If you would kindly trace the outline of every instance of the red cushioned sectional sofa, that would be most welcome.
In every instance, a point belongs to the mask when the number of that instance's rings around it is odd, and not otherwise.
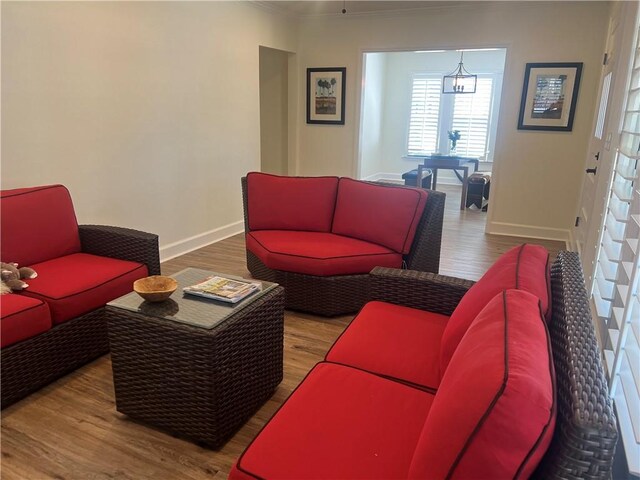
[[[422,271],[438,272],[445,195],[435,191],[378,184],[337,177],[286,177],[252,172],[242,179],[248,269],[254,277],[279,283],[285,287],[287,308],[329,316],[356,312],[366,301],[368,274],[375,266],[399,268],[404,267]]]
[[[104,310],[106,303],[130,291],[134,280],[160,272],[157,236],[124,228],[90,225],[78,225],[69,192],[63,185],[52,185],[1,191],[0,259],[5,262],[13,262],[33,268],[39,274],[36,278],[27,280],[29,287],[21,292],[2,295],[0,299],[0,330],[2,373],[2,408],[7,406],[68,372],[108,351],[108,344]]]
[[[576,254],[561,252],[549,275],[548,254],[541,246],[523,245],[504,254],[477,283],[428,273],[377,267],[372,271],[372,301],[366,304],[321,362],[310,373],[239,458],[231,473],[230,479],[398,478],[425,479],[464,478],[468,479],[545,478],[607,478],[610,472],[617,432],[591,321],[582,274]]]

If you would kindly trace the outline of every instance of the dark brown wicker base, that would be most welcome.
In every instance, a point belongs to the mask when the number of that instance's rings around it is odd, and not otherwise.
[[[536,472],[535,479],[609,479],[618,436],[616,422],[602,365],[600,350],[596,339],[582,270],[577,253],[562,251],[558,256],[551,269],[553,312],[550,333],[556,373],[558,412],[556,427],[551,445]]]
[[[131,417],[215,448],[223,444],[272,394],[283,377],[284,289],[277,287],[210,330],[144,316],[133,312],[108,306],[107,310],[117,410]]]
[[[35,391],[92,360],[108,352],[109,346],[104,311],[104,307],[85,315],[61,324],[42,334],[2,349],[1,354],[1,407],[5,408]]]
[[[285,288],[285,304],[287,309],[301,311],[329,317],[356,312],[363,306],[367,299],[369,284],[369,274],[320,277],[268,269],[252,252],[247,250],[247,266],[249,271],[254,278],[277,283]]]

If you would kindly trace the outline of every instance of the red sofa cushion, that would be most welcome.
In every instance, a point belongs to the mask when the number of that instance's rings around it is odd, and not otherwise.
[[[0,258],[6,262],[16,262],[21,266],[28,266],[57,257],[79,252],[81,248],[76,217],[69,191],[63,185],[52,185],[39,187],[8,190],[1,191],[0,214]]]
[[[0,345],[3,348],[18,342],[35,336],[48,330],[52,327],[52,323],[49,308],[45,302],[18,294],[5,294],[0,297]]]
[[[320,363],[310,373],[240,457],[235,471],[261,478],[317,479],[340,478],[363,478],[375,479],[406,478],[414,449],[433,399],[432,394],[352,368],[328,363]],[[233,473],[230,478],[247,478]]]
[[[474,321],[461,341],[441,382],[413,457],[409,478],[419,479],[433,478],[476,479],[529,478],[548,446],[553,432],[555,417],[555,385],[552,356],[546,324],[536,296],[521,290],[507,290],[493,298]]]
[[[103,306],[108,302],[131,291],[133,282],[148,275],[146,265],[133,262],[81,253],[77,253],[33,265],[39,277],[29,280],[29,288],[23,291],[23,295],[46,301],[50,307],[53,323],[58,324],[79,316]]]
[[[439,368],[440,341],[448,316],[381,302],[375,301],[367,303],[325,356],[327,361],[353,366],[373,373],[389,377],[430,389],[437,389],[440,381]]]
[[[335,204],[338,181],[338,177],[286,177],[252,172],[247,175],[247,198],[248,220],[249,230],[296,230],[330,232]]]
[[[399,268],[402,263],[402,256],[382,246],[351,238],[323,232],[313,232],[274,230],[251,231],[246,236],[246,248],[253,253],[270,269],[319,276],[325,276],[369,273],[375,266],[382,266],[394,268]]]
[[[550,308],[548,268],[549,256],[547,250],[540,245],[523,244],[504,253],[485,273],[481,279],[468,290],[452,314],[442,337],[440,368],[441,376],[445,372],[453,354],[472,321],[494,296],[503,290],[515,288],[526,291],[534,295],[541,300],[545,316]]]
[[[426,190],[413,188],[400,188],[392,186],[378,185],[346,178],[341,178],[338,185],[338,192],[332,229],[332,233],[355,238],[382,245],[396,252],[404,254],[409,253],[417,227],[426,204],[427,196]]]

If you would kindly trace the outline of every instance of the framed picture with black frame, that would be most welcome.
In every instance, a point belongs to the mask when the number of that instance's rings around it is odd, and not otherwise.
[[[322,68],[307,68],[307,115],[306,122],[309,124],[322,124],[345,125],[345,103],[346,67],[324,67]]]
[[[518,123],[518,130],[572,131],[573,124],[583,63],[527,63],[525,73]]]

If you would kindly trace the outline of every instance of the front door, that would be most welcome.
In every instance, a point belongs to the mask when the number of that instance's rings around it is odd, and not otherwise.
[[[618,130],[614,120],[620,118],[613,111],[612,98],[614,94],[614,76],[618,73],[617,66],[622,35],[624,12],[615,10],[611,17],[606,52],[603,56],[603,61],[597,115],[594,120],[593,131],[585,164],[582,193],[574,229],[572,233],[576,247],[581,259],[588,291],[591,291],[600,241],[603,219],[607,204],[606,198],[616,151],[611,148],[612,132]],[[617,2],[616,9],[624,11],[626,2]],[[619,98],[620,108],[623,100]]]

